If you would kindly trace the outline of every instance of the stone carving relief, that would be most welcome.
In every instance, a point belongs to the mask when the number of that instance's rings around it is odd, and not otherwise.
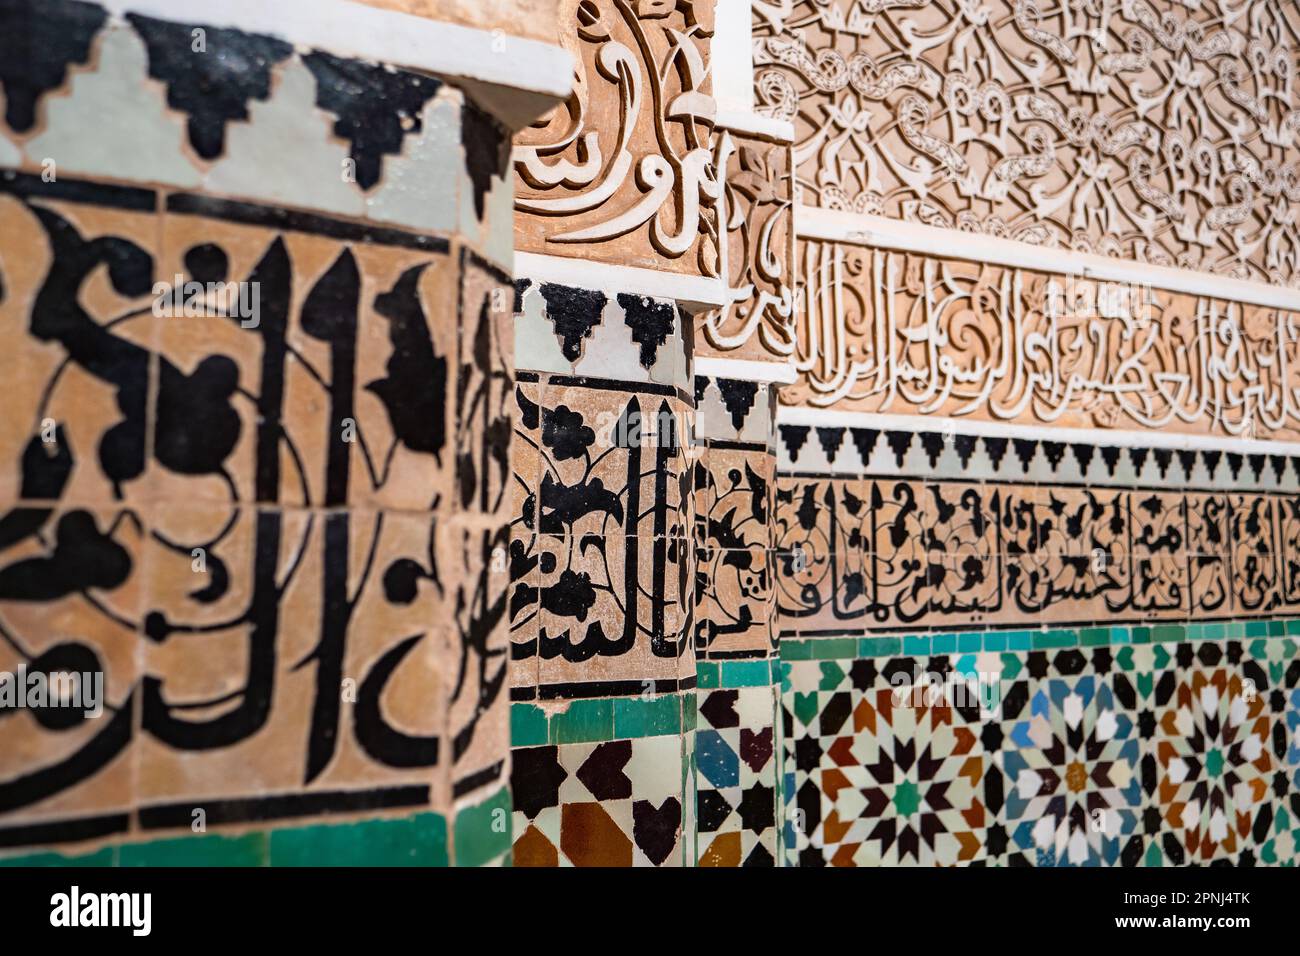
[[[560,15],[560,38],[577,63],[572,97],[515,138],[517,248],[524,251],[598,259],[692,275],[718,276],[718,203],[722,187],[719,171],[725,164],[713,135],[715,107],[710,91],[708,54],[713,28],[711,2],[652,0],[564,0]]]
[[[732,130],[719,130],[719,154],[725,162],[726,177],[718,214],[725,227],[721,251],[720,273],[727,283],[727,305],[706,313],[700,322],[702,352],[710,350],[736,357],[757,358],[786,357],[794,353],[793,321],[796,283],[791,150],[788,144],[767,141]]]
[[[1300,41],[1300,9],[1266,0],[1182,2],[1147,0],[1049,5],[1025,0],[754,0],[755,88],[760,112],[795,123],[798,203],[869,213],[1031,242],[1283,284],[1300,281],[1300,240],[1293,213],[1300,191],[1296,134],[1300,127],[1300,105],[1292,89]]]
[[[782,401],[874,412],[904,412],[947,417],[1106,428],[1154,428],[1225,436],[1294,439],[1300,432],[1300,350],[1300,316],[1290,312],[1124,284],[862,248],[852,245],[807,241],[801,247],[808,305],[797,318],[795,363],[801,374],[800,383],[782,391]]]

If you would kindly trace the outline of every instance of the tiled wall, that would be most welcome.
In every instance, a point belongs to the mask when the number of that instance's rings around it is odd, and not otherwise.
[[[1295,863],[1300,803],[1300,684],[1294,530],[1297,474],[1289,459],[1070,444],[918,433],[782,426],[776,510],[786,772],[784,820],[788,862],[800,865],[1157,865]]]
[[[0,435],[0,669],[105,673],[106,711],[95,720],[52,708],[7,705],[0,713],[0,853],[7,861],[482,864],[509,858],[506,554],[512,376],[510,222],[490,222],[493,195],[510,195],[504,169],[482,158],[501,154],[509,132],[452,85],[426,75],[345,59],[263,35],[132,15],[121,19],[88,2],[0,3],[0,37],[23,53],[0,64],[6,107],[0,133],[0,344],[6,362],[9,406]],[[253,311],[237,314],[211,297],[177,309],[157,289],[185,283],[242,283]]]
[[[810,866],[915,865],[1060,866],[1295,865],[1300,856],[1300,750],[1294,740],[1300,724],[1300,664],[1297,660],[1297,619],[1266,621],[922,634],[836,639],[784,639],[783,715],[787,739],[785,824],[789,864]]]
[[[776,492],[777,536],[781,552],[776,575],[782,633],[806,635],[1003,625],[1089,624],[1095,621],[1142,623],[1220,618],[1277,617],[1300,611],[1300,499],[1297,460],[1280,456],[996,438],[908,431],[781,425],[782,469]]]
[[[693,862],[693,786],[695,556],[690,429],[695,405],[689,373],[693,332],[690,317],[669,300],[521,279],[516,283],[516,351],[518,364],[512,445],[513,493],[509,600],[516,865],[678,865]]]
[[[773,513],[776,464],[774,437],[775,390],[769,384],[714,377],[696,376],[696,475],[697,619],[695,631],[698,683],[698,722],[695,737],[699,866],[772,866],[778,861],[780,836],[776,813],[780,760],[773,675],[780,656],[774,586]]]
[[[1282,441],[1293,438],[1293,311],[1158,289],[1153,297],[1042,269],[945,256],[941,237],[922,256],[892,248],[873,216],[1277,284],[1295,277],[1293,131],[1285,57],[1295,25],[1290,7],[1150,2],[1037,10],[1030,4],[753,3],[754,114],[713,109],[710,51],[736,40],[709,3],[566,2],[512,33],[557,36],[575,58],[573,96],[515,138],[451,83],[241,31],[109,15],[90,3],[0,0],[0,18],[31,34],[34,60],[0,58],[0,353],[19,357],[0,449],[0,666],[103,666],[111,705],[102,722],[65,723],[56,712],[0,710],[0,860],[11,862],[431,863],[590,866],[1289,864],[1300,827],[1300,461]],[[174,278],[258,282],[259,323],[154,311],[153,285]],[[828,238],[826,212],[854,225]],[[813,206],[823,233],[800,234]]]
[[[1271,173],[1295,167],[1291,94],[1276,95],[1294,69],[1294,5],[1138,2],[1109,5],[868,5],[847,1],[753,3],[754,92],[760,113],[792,122],[798,293],[792,314],[723,352],[793,365],[797,380],[780,391],[772,564],[780,648],[783,862],[793,865],[1294,865],[1300,797],[1297,644],[1300,463],[1293,457],[1294,311],[1261,283],[1295,284],[1295,232]],[[969,241],[970,234],[1187,270],[1115,283],[1091,274],[1098,262],[1045,253]],[[1261,287],[1195,286],[1198,271],[1258,281]]]

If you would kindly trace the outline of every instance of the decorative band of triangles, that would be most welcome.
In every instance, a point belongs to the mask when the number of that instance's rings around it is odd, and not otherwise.
[[[921,431],[780,423],[777,427],[778,471],[782,474],[816,475],[821,474],[891,476],[1076,484],[1218,490],[1300,491],[1300,456],[1203,449],[1107,445],[1095,443]]]
[[[775,389],[767,383],[698,375],[694,375],[694,392],[696,412],[695,436],[702,439],[736,441],[771,446],[773,440],[776,395]]]

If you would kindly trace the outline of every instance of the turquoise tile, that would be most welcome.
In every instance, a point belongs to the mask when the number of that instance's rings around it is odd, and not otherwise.
[[[909,656],[928,656],[930,652],[931,641],[929,636],[925,635],[920,635],[916,636],[904,636],[903,641],[904,655]]]
[[[1079,645],[1089,647],[1105,646],[1111,643],[1111,632],[1109,628],[1087,628],[1079,631]]]
[[[937,655],[946,655],[955,653],[957,648],[957,638],[956,634],[946,633],[932,635],[930,643],[931,653]]]
[[[683,696],[675,694],[667,694],[656,697],[646,698],[636,697],[614,699],[614,738],[619,739],[630,739],[680,733]],[[694,695],[690,695],[693,703]]]
[[[846,677],[846,672],[837,661],[824,661],[819,664],[822,675],[818,686],[821,691],[833,691],[838,689]]]
[[[721,661],[721,687],[734,688],[765,686],[770,683],[770,667],[766,660],[744,660],[740,661]]]
[[[1173,624],[1157,625],[1151,629],[1153,642],[1160,643],[1180,642],[1186,640],[1186,630],[1183,625]]]
[[[110,867],[117,864],[118,847],[106,847],[92,853],[67,855],[53,851],[47,851],[10,856],[0,858],[0,868],[16,867],[82,867],[89,868]]]
[[[1007,635],[1007,650],[1012,652],[1019,651],[1028,651],[1033,649],[1033,632],[1023,631],[1013,632]]]
[[[977,678],[978,674],[975,654],[964,654],[956,658],[953,664],[953,668],[955,672],[965,677],[972,679]]]
[[[606,741],[614,738],[613,701],[609,699],[572,701],[566,711],[554,713],[550,720],[550,743],[557,744]]]
[[[509,787],[503,787],[496,794],[479,804],[461,810],[456,816],[453,832],[453,846],[454,862],[457,867],[477,867],[492,862],[509,852],[511,845],[511,819],[512,801]]]
[[[903,643],[900,637],[867,637],[859,640],[859,655],[865,658],[889,657],[898,656],[902,653]]]
[[[856,638],[821,638],[814,642],[815,648],[814,652],[816,659],[823,660],[852,659],[856,656],[858,643]]]
[[[804,661],[814,659],[813,640],[807,639],[788,639],[781,642],[781,655],[783,660],[792,661]]]
[[[190,836],[122,845],[119,849],[119,865],[125,867],[147,866],[182,867],[194,866],[215,867],[246,867],[268,865],[268,836],[263,831],[235,836],[210,834]]]
[[[511,746],[519,747],[546,745],[549,740],[549,732],[547,716],[543,710],[534,704],[523,702],[511,703]]]
[[[410,817],[331,825],[323,824],[270,831],[270,862],[273,866],[448,866],[448,830],[446,818],[438,814],[422,813]]]
[[[1078,636],[1074,631],[1066,630],[1053,630],[1051,631],[1041,631],[1034,634],[1032,642],[1034,650],[1045,649],[1053,649],[1077,646]]]
[[[976,632],[961,634],[958,639],[958,648],[961,653],[977,653],[981,651],[983,647],[983,634]]]
[[[1007,632],[986,632],[983,637],[983,649],[987,651],[996,652],[1001,652],[1006,650],[1008,646],[1008,636]]]

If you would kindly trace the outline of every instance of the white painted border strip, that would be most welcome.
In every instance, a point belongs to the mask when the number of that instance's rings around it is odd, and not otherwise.
[[[779,120],[751,112],[720,111],[715,114],[714,121],[716,127],[743,134],[751,135],[786,144],[793,143],[795,133],[793,124],[789,121]]]
[[[713,94],[720,109],[752,111],[754,99],[752,19],[750,0],[717,0],[713,10],[714,30],[710,48],[710,71],[712,76]]]
[[[772,384],[793,384],[797,379],[797,374],[793,366],[785,362],[772,362],[704,356],[695,358],[695,374],[700,376]]]
[[[1176,433],[1162,430],[1116,430],[1004,423],[939,416],[926,416],[856,412],[839,410],[780,406],[777,412],[777,424],[831,427],[851,427],[898,431],[943,433],[949,425],[958,434],[1119,447],[1144,447],[1292,456],[1300,455],[1300,442],[1292,442]]]
[[[597,262],[581,259],[516,251],[514,270],[516,277],[586,289],[642,295],[658,299],[672,299],[687,309],[719,307],[729,301],[723,280],[680,275],[663,271]]]
[[[557,45],[339,0],[102,0],[98,0],[109,12],[120,16],[130,12],[172,21],[188,22],[273,36],[298,45],[362,59],[536,94],[560,100],[570,94],[574,67],[571,55]]]
[[[796,231],[800,238],[842,242],[1049,272],[1080,275],[1090,278],[1153,286],[1157,288],[1275,308],[1300,311],[1300,289],[1275,286],[1256,281],[1234,279],[1193,270],[1147,264],[1058,248],[1038,246],[1014,240],[896,220],[878,216],[800,206],[795,211]]]

